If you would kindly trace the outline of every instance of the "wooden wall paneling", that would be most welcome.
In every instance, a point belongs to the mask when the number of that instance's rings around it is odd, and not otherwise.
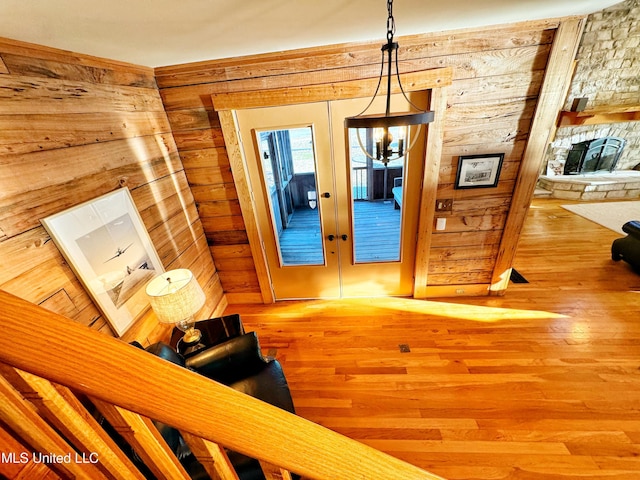
[[[181,152],[181,156],[184,167],[188,170],[195,168],[216,167],[220,169],[226,169],[231,173],[231,169],[226,150],[224,147],[200,148],[196,150],[187,150]]]
[[[193,203],[193,198],[190,191],[188,182],[183,170],[177,172],[158,178],[154,182],[137,186],[131,190],[132,195],[135,205],[140,212],[147,229],[151,230],[161,224],[166,219],[174,215],[183,208],[182,205]],[[189,222],[193,222],[195,219],[191,217]]]
[[[220,128],[213,128],[211,129],[189,130],[174,132],[174,138],[179,148],[183,150],[192,150],[206,148],[224,147],[224,142]]]
[[[459,155],[470,155],[484,153],[488,151],[492,152],[496,152],[500,151],[505,153],[505,161],[511,161],[520,162],[526,146],[526,141],[522,140],[515,141],[507,144],[503,143],[493,142],[491,138],[484,144],[478,144],[454,146],[447,145],[443,146],[443,163],[450,164],[458,161]]]
[[[216,272],[203,286],[204,292],[211,292],[208,297],[205,306],[198,315],[199,319],[204,319],[216,317],[223,315],[224,312],[229,304],[227,296],[223,289],[219,275]]]
[[[46,58],[34,58],[33,56],[4,53],[3,56],[13,75],[34,77],[57,78],[63,78],[69,81],[87,81],[93,83],[102,83],[106,84],[148,88],[155,89],[156,85],[152,70],[148,68],[128,65],[116,66],[103,60],[90,62],[94,64],[82,64],[71,61],[67,58],[63,61]],[[38,47],[37,55],[42,57],[42,47]],[[6,51],[6,46],[1,44],[0,48]]]
[[[508,75],[502,76],[490,76],[475,78],[469,78],[455,79],[451,89],[449,104],[454,105],[458,103],[493,101],[508,98],[512,99],[525,98],[536,98],[541,86],[544,75],[544,69],[532,71],[512,72]]]
[[[494,199],[507,202],[512,195],[552,43],[560,20],[548,20],[470,30],[403,37],[399,39],[400,69],[406,74],[417,75],[433,68],[451,67],[453,84],[449,87],[448,108],[438,185],[438,198],[453,198],[469,208],[472,203],[491,205]],[[220,121],[213,107],[226,108],[226,99],[231,99],[245,106],[305,101],[313,97],[309,92],[330,98],[334,93],[326,93],[326,85],[377,79],[380,59],[379,42],[339,45],[157,68],[155,72],[162,98],[178,140],[180,153],[185,156],[194,153],[193,163],[185,158],[188,177],[201,212],[219,212],[234,206],[201,205],[213,201],[232,201],[240,197],[234,185],[221,181],[222,171],[214,173],[218,182],[208,185],[206,171],[198,171],[198,152],[209,149],[219,139]],[[499,186],[490,192],[453,190],[458,155],[504,151],[506,156]],[[237,216],[208,216],[202,219],[214,257],[223,253],[215,247],[234,248],[251,238]],[[481,223],[493,225],[500,236],[506,212],[480,214],[460,211],[453,224],[483,216]],[[484,245],[482,238],[470,236],[477,239],[476,249],[480,252]],[[433,262],[439,257],[427,253],[422,257]],[[225,269],[229,263],[224,256],[220,263]],[[202,173],[197,185],[191,180]],[[234,175],[238,172],[232,160]],[[472,248],[463,243],[460,248]]]
[[[144,208],[137,207],[142,212],[141,216],[148,230],[152,231],[158,228],[164,229],[169,240],[173,231],[164,224],[174,218],[175,224],[181,231],[197,223],[198,219],[196,207],[188,186],[180,186],[182,175],[165,177],[169,181],[162,181],[165,187],[170,181],[173,185],[173,191],[170,190],[168,195],[161,197],[159,193],[156,197],[157,190],[153,188],[152,194],[154,194],[155,201]],[[137,205],[138,193],[142,187],[130,191]],[[155,187],[154,183],[151,187]]]
[[[215,245],[210,247],[216,266],[223,275],[227,272],[235,272],[242,277],[258,278],[255,270],[255,265],[250,246],[247,244],[243,245]],[[226,296],[229,303],[263,303],[262,294],[256,291],[227,291]]]
[[[200,205],[199,212],[201,217],[211,217],[230,216],[234,215],[241,216],[242,213],[238,199],[221,202],[210,202]]]
[[[345,81],[337,80],[316,85],[303,84],[299,86],[286,86],[279,88],[271,88],[261,91],[261,95],[256,95],[255,92],[238,92],[214,94],[212,98],[216,110],[240,109],[309,103],[371,96],[378,84],[379,77]],[[452,79],[452,70],[448,68],[436,68],[425,69],[415,73],[401,74],[401,81],[405,91],[420,91],[432,88],[449,85]],[[397,83],[392,83],[392,93],[400,93],[400,89]],[[383,81],[379,91],[380,96],[386,94],[386,86]],[[325,75],[324,82],[328,80]]]
[[[160,177],[179,170],[182,166],[177,152],[168,150],[165,146],[163,137],[153,135],[131,139],[113,141],[106,144],[97,143],[67,148],[42,151],[25,154],[0,155],[1,172],[0,177],[3,187],[3,197],[46,188],[52,184],[52,178],[58,184],[67,183],[78,177],[90,177],[99,171],[110,171],[114,173],[121,167],[126,173],[126,168],[131,165],[144,170],[156,170],[153,174]],[[130,189],[136,187],[129,182]],[[117,186],[118,182],[114,180],[113,185]]]
[[[334,98],[332,90],[323,93],[324,85],[335,84],[344,88],[344,95],[369,96],[374,89],[358,94],[358,85],[368,79],[376,84],[379,76],[380,68],[379,60],[375,63],[365,67],[354,66],[348,69],[323,69],[313,72],[292,72],[285,75],[243,79],[223,84],[219,83],[212,84],[210,88],[216,96],[220,96],[220,100],[215,100],[218,108],[226,108],[224,96],[254,91],[266,91],[282,89],[291,89],[288,94],[294,96],[287,103],[301,103],[326,96],[325,100]],[[514,72],[540,70],[544,69],[548,46],[532,46],[507,49],[498,53],[488,49],[483,55],[459,54],[445,56],[402,60],[401,73],[414,78],[414,73],[430,71],[448,67],[453,69],[455,79],[484,77],[489,71],[494,75],[508,74]],[[183,88],[200,92],[205,90],[203,85],[175,88],[163,91],[163,101],[174,108],[184,108],[185,94]],[[252,99],[247,98],[247,109],[251,104]],[[303,92],[294,90],[301,87],[305,87]],[[311,95],[307,100],[306,93],[308,89]],[[427,88],[423,86],[415,90]]]
[[[215,183],[217,184],[205,185],[192,185],[191,188],[192,192],[197,203],[203,203],[209,201],[223,201],[228,200],[230,201],[238,199],[237,192],[233,183]]]
[[[233,183],[233,174],[228,166],[217,167],[215,166],[203,166],[205,167],[193,168],[193,167],[186,169],[187,176],[193,185],[209,185],[219,183]]]
[[[237,245],[248,244],[248,236],[246,230],[236,231],[230,231],[226,230],[221,232],[211,231],[207,231],[207,238],[210,245]]]
[[[483,198],[482,202],[478,202],[474,199],[457,199],[452,208],[452,215],[462,215],[466,214],[470,215],[485,214],[498,214],[507,215],[511,201],[510,196],[490,196],[492,197]]]
[[[53,312],[61,312],[70,318],[74,318],[77,322],[99,330],[109,331],[110,329],[106,320],[101,313],[88,297],[79,293],[83,290],[83,286],[75,279],[70,281],[61,289],[37,304]]]
[[[363,80],[369,79],[376,84],[380,68],[379,52],[375,61],[365,67],[352,65],[347,68],[329,68],[317,60],[316,69],[311,71],[289,71],[282,68],[268,76],[249,76],[229,81],[217,81],[213,83],[187,83],[183,86],[161,89],[161,95],[167,111],[195,108],[211,108],[207,94],[218,96],[217,109],[225,108],[225,94],[252,95],[246,92],[267,91],[305,87],[303,91],[289,90],[288,95],[297,95],[287,103],[313,101],[314,96],[323,97],[323,85],[336,83],[348,90],[345,94],[351,94]],[[401,73],[412,76],[412,72],[424,72],[445,67],[453,68],[454,80],[485,77],[489,74],[497,76],[517,72],[529,72],[544,69],[549,47],[545,45],[536,45],[496,50],[485,44],[484,56],[477,53],[461,53],[421,58],[405,58],[401,64]],[[333,98],[334,93],[327,90],[325,99]],[[306,91],[317,91],[310,97],[306,97]],[[246,98],[247,108],[251,105],[252,98]],[[372,89],[361,95],[369,96]],[[404,47],[411,52],[412,46]]]
[[[218,114],[212,110],[196,107],[183,110],[170,110],[168,114],[174,131],[177,144],[181,152],[186,175],[193,192],[201,222],[207,235],[207,241],[212,244],[247,242],[248,240],[244,231],[245,227],[238,201],[228,156],[227,156]],[[225,280],[224,286],[230,295],[243,296],[245,290],[249,289],[249,297],[243,297],[243,301],[262,302],[262,297],[253,295],[258,285],[256,270],[251,259],[251,266],[246,262],[240,267],[222,261],[222,269],[216,264],[216,286],[221,287],[221,278]],[[241,231],[241,235],[236,234]]]
[[[546,45],[530,57],[532,69],[523,69],[521,64],[509,72],[509,61],[498,72],[487,69],[483,78],[462,78],[466,73],[457,73],[452,86],[446,120],[443,157],[439,174],[438,198],[452,198],[455,212],[438,214],[447,218],[446,232],[434,232],[434,246],[438,241],[438,237],[452,233],[472,232],[477,229],[499,232],[505,227],[506,211],[478,212],[486,204],[488,208],[495,199],[501,201],[508,200],[513,192],[541,81],[541,76],[550,47]],[[430,270],[439,272],[429,276],[429,282],[425,289],[429,295],[456,294],[487,294],[490,268],[479,252],[476,261],[484,266],[480,272],[474,272],[466,262],[452,262],[442,256],[442,249],[430,254]],[[454,186],[460,155],[481,154],[486,153],[506,153],[497,188],[456,190]],[[486,244],[480,243],[474,246],[463,244],[446,248],[447,255],[454,255],[458,248],[474,248],[477,252],[486,251]],[[447,290],[430,288],[438,285],[447,286]],[[495,52],[493,57],[500,56],[503,52]],[[491,252],[498,253],[492,243]]]
[[[487,100],[471,103],[449,103],[448,111],[449,119],[447,125],[452,128],[459,127],[463,127],[473,123],[478,123],[488,121],[496,121],[501,122],[514,120],[517,122],[524,120],[532,120],[536,105],[536,99],[524,97],[508,98],[503,97],[495,100]]]
[[[51,283],[57,285],[60,290],[68,291],[70,285],[69,276],[73,276],[73,272],[63,258],[60,256],[39,262],[36,267],[21,273],[15,273],[13,277],[1,286],[3,290],[15,294],[20,293],[24,299],[33,303],[40,304],[59,290],[52,292],[51,287],[47,282],[38,281],[38,277],[42,275],[42,270],[46,268],[47,273],[47,277]],[[79,298],[72,298],[79,303],[74,304],[79,311],[87,305],[86,300]],[[78,292],[68,293],[69,296],[77,297]]]
[[[60,256],[59,252],[49,237],[48,233],[41,227],[39,228],[31,229],[20,235],[12,237],[0,242],[0,289],[7,282],[17,275],[38,267],[42,263],[53,259],[57,262]]]
[[[180,65],[155,68],[156,76],[160,89],[178,87],[190,84],[201,84],[231,81],[251,77],[269,77],[283,71],[290,72],[305,72],[321,69],[348,68],[357,65],[380,65],[380,41],[356,43],[310,48],[279,53],[275,56],[271,54],[265,54]],[[402,60],[413,57],[439,57],[459,53],[469,53],[483,51],[490,45],[495,49],[518,47],[551,43],[554,31],[558,24],[558,20],[543,20],[514,25],[510,29],[503,26],[486,28],[481,30],[473,29],[450,32],[445,35],[438,33],[397,37],[400,44],[399,57]]]
[[[488,245],[499,245],[502,235],[502,231],[464,231],[451,233],[444,232],[434,236],[431,242],[432,248],[445,247],[449,248]]]
[[[225,293],[232,293],[239,294],[252,293],[257,292],[260,286],[256,277],[254,276],[248,276],[245,271],[235,270],[219,271],[219,276],[224,289]]]
[[[128,84],[118,81],[119,75],[127,78],[133,75],[141,76],[145,82],[155,85],[154,73],[152,68],[110,59],[72,52],[16,40],[0,37],[0,51],[5,58],[12,54],[29,58],[35,64],[43,60],[53,61],[53,65],[59,64],[67,69],[57,73],[56,77],[64,77],[68,74],[68,66],[84,66],[98,68],[112,73],[113,77],[102,75],[107,83],[118,84]],[[39,68],[35,70],[48,77],[48,71]]]
[[[14,93],[0,95],[0,107],[5,114],[40,114],[44,112],[59,113],[94,113],[98,111],[112,112],[117,111],[162,111],[162,103],[155,90],[150,88],[145,88],[122,86],[117,87],[118,95],[114,95],[115,91],[113,85],[91,84],[87,82],[68,82],[64,80],[34,77],[16,77],[12,75],[2,77],[2,81],[7,90]]]
[[[480,247],[475,246],[464,246],[459,248],[445,247],[433,247],[430,251],[431,262],[437,263],[451,261],[475,259],[481,260],[488,259],[495,259],[498,248],[498,244],[487,244]]]
[[[25,153],[56,149],[131,138],[153,134],[160,134],[170,131],[169,123],[164,112],[103,112],[77,114],[72,116],[65,114],[26,114],[0,115],[0,128],[3,132],[4,139],[0,153]]]
[[[429,250],[431,246],[431,242],[437,194],[438,176],[444,133],[448,87],[432,89],[429,109],[435,112],[434,121],[428,125],[426,136],[426,147],[420,204],[420,213],[418,221],[415,258],[413,298],[425,298],[426,294],[425,288],[428,283],[429,261]]]
[[[234,177],[234,181],[238,195],[238,200],[243,212],[243,218],[247,240],[251,249],[256,276],[254,284],[252,277],[241,282],[242,292],[248,292],[247,287],[254,285],[258,287],[264,303],[273,303],[275,299],[267,266],[266,255],[262,247],[263,242],[258,227],[258,222],[254,215],[255,210],[243,153],[237,131],[235,117],[231,110],[219,112],[220,121],[224,135],[228,155]],[[226,291],[237,290],[237,276],[231,272],[221,272],[221,281]]]
[[[162,146],[162,137],[152,136],[111,142],[105,145],[88,145],[15,155],[0,155],[0,183],[4,190],[0,200],[0,228],[6,236],[13,236],[40,224],[40,219],[126,185],[133,190],[137,185],[146,184],[152,176],[160,178],[181,168],[180,160],[177,152],[168,153]]]
[[[509,120],[486,118],[483,122],[476,122],[467,119],[465,125],[452,126],[446,130],[444,141],[445,145],[450,146],[454,146],[478,144],[486,144],[487,136],[492,143],[503,143],[508,145],[516,141],[523,141],[527,139],[528,129],[532,118]],[[491,132],[490,137],[486,132]],[[490,115],[491,109],[488,110]]]
[[[198,129],[206,129],[220,126],[218,117],[216,112],[202,107],[200,108],[193,108],[181,110],[171,110],[167,112],[168,119],[175,131]]]
[[[203,255],[199,268],[201,282],[209,284],[213,290],[206,293],[218,303],[208,305],[211,311],[226,303],[219,281],[214,282],[215,269],[168,119],[151,69],[0,38],[0,55],[8,71],[1,76],[0,127],[5,134],[0,139],[0,260],[1,264],[0,285],[18,295],[70,316],[79,322],[103,331],[110,331],[100,313],[40,224],[40,219],[69,207],[124,186],[129,188],[154,242],[162,253],[165,263],[179,262],[182,255],[187,255],[183,262],[193,265],[192,251]],[[132,341],[138,331],[143,341],[158,340],[163,333],[153,316],[147,313],[131,329],[127,336]]]
[[[228,216],[205,216],[201,217],[201,220],[208,232],[212,234],[217,233],[232,232],[245,229],[245,224],[244,217],[241,215],[234,216],[230,215]]]
[[[500,295],[504,293],[507,287],[518,241],[530,204],[548,143],[552,138],[555,131],[555,125],[558,113],[561,109],[569,87],[574,66],[574,59],[584,30],[585,18],[577,18],[561,22],[556,34],[539,99],[535,117],[532,124],[526,149],[515,188],[511,205],[492,278],[491,293]]]
[[[201,222],[189,223],[185,217],[197,218],[197,211],[195,205],[193,204],[187,206],[184,214],[180,213],[169,218],[156,228],[149,232],[150,236],[154,243],[161,260],[165,265],[169,265],[204,232]]]
[[[0,243],[0,258],[1,266],[0,288],[56,312],[61,312],[83,324],[102,329],[105,321],[84,290],[44,229],[40,227],[27,231],[23,234],[8,239]],[[47,272],[48,282],[42,282],[42,271]],[[57,285],[57,290],[51,291],[51,284]]]

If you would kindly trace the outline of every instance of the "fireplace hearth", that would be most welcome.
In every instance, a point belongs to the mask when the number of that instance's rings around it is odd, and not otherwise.
[[[590,140],[574,144],[568,154],[563,173],[566,175],[571,175],[602,172],[613,172],[622,153],[625,143],[625,139],[614,137],[607,137],[599,139]]]

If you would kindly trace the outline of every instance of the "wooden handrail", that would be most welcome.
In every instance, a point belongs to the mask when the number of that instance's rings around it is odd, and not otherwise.
[[[76,391],[173,426],[187,433],[221,445],[262,461],[300,474],[309,479],[433,480],[442,478],[285,411],[243,394],[169,362],[7,293],[0,290],[0,361],[9,365],[69,387]]]

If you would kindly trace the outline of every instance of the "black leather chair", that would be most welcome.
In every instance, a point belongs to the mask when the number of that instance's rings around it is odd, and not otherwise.
[[[194,371],[223,384],[295,414],[295,409],[281,365],[277,360],[263,357],[256,332],[245,333],[241,327],[229,338],[216,345],[200,349],[185,356],[179,354],[167,344],[161,342],[150,346],[146,350],[162,358]],[[160,432],[192,478],[197,480],[210,478],[183,440],[178,430],[166,425],[156,422]],[[241,480],[265,480],[258,461],[236,452],[228,451],[228,455]],[[205,322],[219,322],[221,319],[212,319]]]
[[[628,234],[626,237],[614,240],[612,244],[611,251],[612,259],[615,261],[623,260],[629,263],[637,273],[640,273],[640,221],[629,221],[623,225],[622,230]]]

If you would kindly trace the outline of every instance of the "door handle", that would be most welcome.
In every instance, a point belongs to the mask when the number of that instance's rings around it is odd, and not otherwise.
[[[348,240],[348,236],[346,234],[342,234],[341,237],[341,238],[343,241],[347,241]]]
[[[325,198],[330,198],[331,196],[332,195],[328,192],[325,192],[321,195]]]
[[[335,239],[335,235],[331,234],[327,236],[327,239],[330,241],[334,241]]]

